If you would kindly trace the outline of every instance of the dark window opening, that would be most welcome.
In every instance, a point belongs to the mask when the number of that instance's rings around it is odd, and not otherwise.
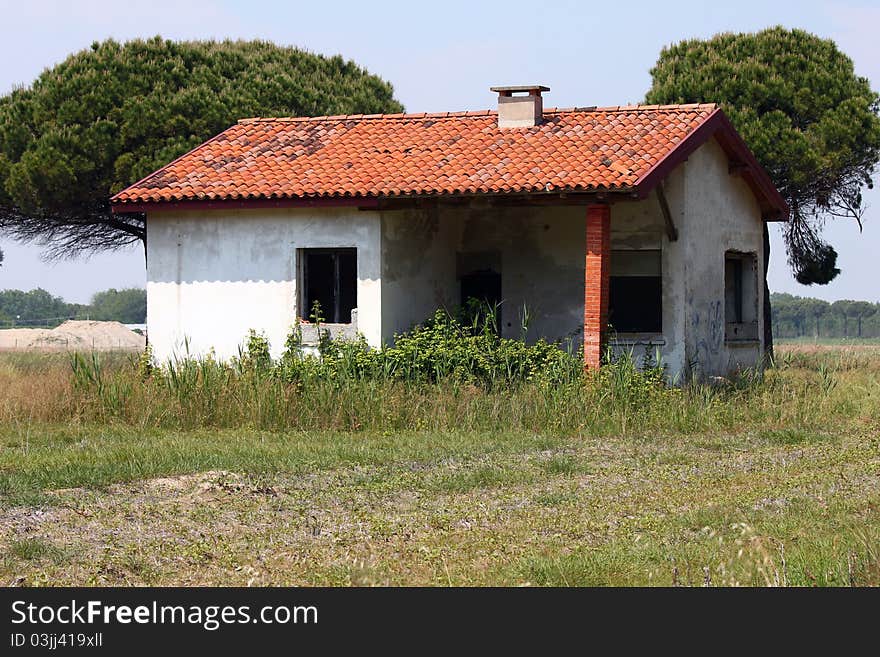
[[[305,249],[301,250],[302,286],[300,317],[305,320],[313,322],[313,309],[316,302],[320,305],[321,314],[324,322],[344,324],[352,323],[351,313],[357,306],[357,262],[356,249],[352,248],[342,249]]]
[[[660,277],[650,277],[632,276],[630,277],[612,277],[610,284],[610,297],[609,322],[617,333],[658,333],[662,331],[662,294]]]
[[[611,256],[611,272],[609,294],[609,323],[616,333],[662,333],[662,286],[660,250],[647,250],[645,251],[612,251]]]
[[[494,306],[501,302],[501,275],[495,271],[489,270],[481,270],[463,276],[461,280],[461,297],[463,306],[470,299],[474,299],[480,302]]]
[[[485,269],[470,272],[460,278],[461,304],[465,312],[465,321],[472,321],[477,313],[492,311],[496,314],[494,324],[497,330],[501,323],[502,279],[501,274],[491,269]]]
[[[744,321],[743,316],[743,262],[741,258],[728,256],[725,262],[725,287],[726,321],[729,323],[740,323]]]
[[[725,254],[724,283],[725,337],[730,341],[742,340],[757,341],[758,309],[757,255],[753,253],[745,253],[730,251]]]

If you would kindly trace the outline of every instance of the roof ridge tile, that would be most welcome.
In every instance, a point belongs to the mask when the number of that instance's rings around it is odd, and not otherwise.
[[[250,117],[238,119],[237,124],[305,122],[361,120],[400,119],[406,120],[490,116],[497,114],[497,110],[487,109],[481,110],[471,110],[436,112],[394,113],[354,114],[325,115],[304,117]],[[658,105],[638,104],[611,106],[578,106],[562,108],[557,107],[545,108],[544,113],[558,113],[609,112],[647,111],[698,110],[705,111],[718,108],[718,103],[689,103]]]

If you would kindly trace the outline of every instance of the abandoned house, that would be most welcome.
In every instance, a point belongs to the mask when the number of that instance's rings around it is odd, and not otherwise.
[[[453,308],[471,297],[499,304],[502,335],[519,337],[522,308],[530,314],[528,339],[572,340],[583,349],[586,366],[597,366],[606,340],[616,349],[659,352],[672,375],[691,369],[709,377],[760,363],[763,346],[763,222],[786,220],[787,205],[720,109],[712,104],[558,109],[543,109],[543,86],[499,87],[496,111],[245,119],[113,197],[114,213],[146,213],[148,333],[156,358],[164,360],[176,353],[236,355],[249,329],[265,332],[277,357],[296,318],[308,323],[314,303],[319,302],[326,325],[334,334],[362,335],[377,348],[441,308]]]

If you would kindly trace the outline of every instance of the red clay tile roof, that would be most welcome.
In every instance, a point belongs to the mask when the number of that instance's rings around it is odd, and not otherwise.
[[[607,191],[635,190],[681,144],[719,111],[714,104],[555,109],[545,110],[543,123],[535,127],[499,129],[495,111],[423,114],[357,115],[304,118],[246,119],[111,198],[115,212],[134,211],[134,206],[164,202],[269,199],[374,198],[415,195]]]

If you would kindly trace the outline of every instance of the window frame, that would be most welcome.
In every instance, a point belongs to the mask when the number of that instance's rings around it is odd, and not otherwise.
[[[757,252],[728,249],[723,253],[723,292],[722,299],[724,315],[724,343],[741,344],[752,344],[760,341],[758,328],[760,315],[759,303],[760,299]],[[733,280],[729,280],[729,264],[731,265]],[[733,299],[728,298],[731,287],[733,291]]]
[[[297,263],[297,318],[304,323],[312,323],[308,281],[309,274],[308,256],[312,254],[330,254],[334,256],[334,289],[333,293],[334,306],[331,320],[327,309],[321,308],[326,318],[323,324],[346,325],[352,325],[351,312],[346,321],[333,321],[342,319],[341,293],[342,285],[340,270],[340,260],[339,255],[346,252],[354,256],[354,304],[351,310],[355,311],[358,307],[358,247],[341,246],[339,247],[305,247],[296,249]]]
[[[627,249],[611,249],[610,254],[609,289],[609,317],[608,322],[611,327],[612,333],[623,341],[642,340],[656,340],[664,335],[664,310],[663,297],[665,280],[664,282],[663,252],[662,245],[655,248]],[[621,331],[614,328],[612,315],[613,303],[611,292],[612,283],[614,278],[659,278],[659,323],[656,329],[644,330],[634,330]],[[622,253],[631,254],[651,254],[656,256],[658,271],[657,275],[634,275],[630,276],[618,274],[614,275],[614,265],[615,257]]]

